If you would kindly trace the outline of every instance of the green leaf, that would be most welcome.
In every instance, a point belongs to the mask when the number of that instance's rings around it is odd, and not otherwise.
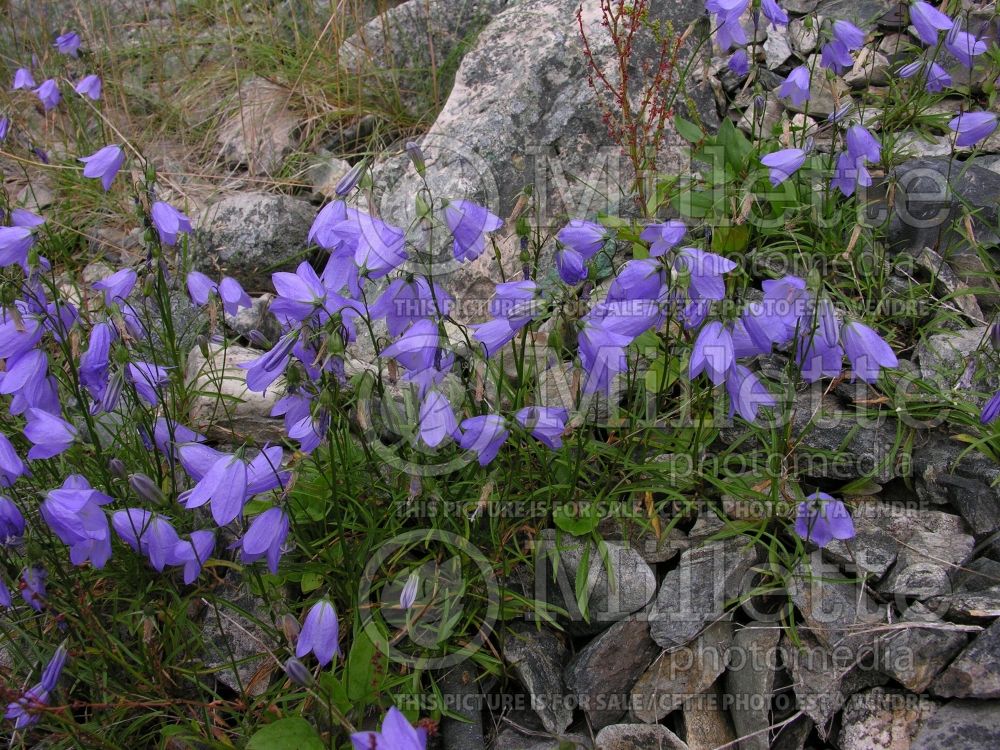
[[[284,718],[263,727],[254,734],[247,743],[247,750],[324,750],[325,745],[317,732],[309,722],[302,718]]]
[[[747,159],[752,149],[751,143],[735,125],[729,119],[725,119],[722,124],[716,137],[719,144],[722,145],[726,162],[738,174],[743,172],[746,166]]]
[[[562,530],[574,536],[582,536],[590,533],[597,527],[599,520],[595,511],[597,503],[587,503],[582,511],[579,504],[570,502],[561,504],[554,509],[553,518],[555,525]]]
[[[347,663],[346,684],[347,695],[352,701],[370,703],[377,697],[381,680],[385,673],[384,663],[384,655],[375,645],[364,630],[358,632],[351,648]]]
[[[675,116],[674,121],[675,128],[680,136],[689,142],[693,144],[701,142],[705,137],[704,132],[695,124],[679,116]]]
[[[590,588],[589,584],[590,580],[589,572],[590,566],[590,546],[586,545],[583,550],[583,554],[578,568],[576,572],[575,583],[575,594],[580,613],[584,618],[586,622],[590,622],[588,612]]]
[[[323,584],[323,576],[319,574],[311,572],[304,572],[301,578],[301,589],[303,593],[308,593],[317,589]]]
[[[712,250],[717,253],[740,253],[746,250],[749,242],[749,225],[743,224],[726,227],[717,227],[712,234]]]

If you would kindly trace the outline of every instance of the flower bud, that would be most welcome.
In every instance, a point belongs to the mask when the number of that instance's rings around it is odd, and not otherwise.
[[[419,575],[415,570],[409,576],[400,594],[400,606],[403,610],[407,610],[411,608],[415,602],[419,583]]]
[[[165,497],[162,491],[152,478],[142,473],[135,473],[129,476],[129,484],[133,491],[141,498],[155,505],[162,505],[165,501]]]
[[[994,349],[1000,351],[1000,321],[996,321],[990,328],[990,338]]]
[[[252,345],[265,349],[269,349],[271,347],[271,343],[265,335],[260,331],[256,329],[253,329],[248,332],[247,337]]]
[[[423,176],[426,170],[426,166],[423,153],[419,145],[413,141],[405,143],[405,150],[419,175]]]
[[[314,681],[312,675],[302,662],[292,656],[291,658],[287,659],[283,666],[285,672],[291,681],[303,687],[309,687]]]
[[[292,614],[284,614],[279,620],[279,626],[288,641],[294,644],[298,638],[300,630],[300,625],[298,620]]]
[[[108,460],[108,468],[111,474],[121,479],[125,479],[127,475],[125,463],[120,459],[115,457]]]
[[[341,198],[346,197],[357,185],[362,175],[365,165],[365,161],[362,161],[357,164],[341,178],[335,188],[335,194]]]

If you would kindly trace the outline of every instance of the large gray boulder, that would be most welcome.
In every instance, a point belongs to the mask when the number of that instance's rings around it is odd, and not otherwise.
[[[258,192],[233,193],[209,206],[198,219],[195,234],[194,265],[198,269],[216,278],[221,272],[234,277],[251,293],[271,290],[270,273],[276,270],[290,270],[305,256],[307,235],[314,217],[314,210],[308,202],[283,195]]]

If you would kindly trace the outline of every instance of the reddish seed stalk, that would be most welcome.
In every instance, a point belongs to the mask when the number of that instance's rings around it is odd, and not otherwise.
[[[648,20],[649,0],[635,0],[631,4],[620,0],[601,0],[602,25],[607,29],[615,51],[613,59],[617,69],[617,83],[612,83],[607,73],[595,59],[583,22],[581,5],[577,12],[578,29],[589,70],[587,80],[594,93],[610,138],[621,147],[633,168],[637,203],[641,212],[647,212],[646,175],[656,172],[658,153],[666,133],[666,121],[673,113],[665,106],[675,85],[675,73],[683,39],[675,36],[669,24],[665,34],[653,28]],[[636,86],[635,96],[630,96],[633,81],[630,68],[637,36],[644,28],[649,30],[658,46],[654,65],[648,59],[641,62],[642,79]],[[633,100],[639,104],[633,108]]]

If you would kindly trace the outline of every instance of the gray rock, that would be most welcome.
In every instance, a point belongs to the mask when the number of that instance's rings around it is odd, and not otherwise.
[[[813,635],[826,646],[838,652],[838,657],[852,657],[855,663],[869,653],[876,637],[875,626],[885,622],[885,613],[863,589],[859,590],[858,586],[829,581],[842,575],[836,567],[823,563],[819,554],[813,554],[808,568],[799,565],[789,582],[789,595]]]
[[[922,694],[938,674],[966,644],[967,640],[965,633],[934,615],[933,611],[917,602],[907,608],[899,628],[880,635],[876,645],[876,660],[880,670],[914,693]]]
[[[639,679],[632,691],[632,714],[641,721],[651,723],[657,722],[669,713],[682,707],[686,700],[695,698],[709,689],[726,667],[733,629],[729,621],[719,621],[708,627],[699,638],[687,647],[672,651],[665,651]]]
[[[1000,528],[1000,490],[997,486],[1000,470],[996,463],[974,451],[966,452],[966,445],[935,436],[922,443],[914,444],[912,455],[912,464],[915,488],[920,498],[926,501],[949,504],[962,516],[976,537],[977,542],[982,542]],[[1000,553],[999,545],[994,542],[989,544],[993,555]],[[961,453],[966,454],[959,460]]]
[[[251,298],[251,308],[241,308],[235,316],[226,316],[223,320],[229,329],[251,343],[272,345],[280,338],[281,332],[280,325],[275,317],[269,313],[269,305],[274,296],[273,294],[265,294]],[[258,334],[264,337],[265,342],[257,341]]]
[[[610,542],[605,544],[606,560],[592,542],[546,531],[541,534],[538,541],[534,598],[565,609],[570,615],[565,629],[574,634],[594,634],[646,606],[656,593],[656,579],[652,570],[637,551],[628,546]],[[587,617],[582,613],[575,596],[577,573],[587,555]]]
[[[772,27],[767,33],[767,37],[763,45],[767,67],[773,71],[785,63],[793,54],[788,33],[784,27]]]
[[[888,84],[890,77],[890,63],[886,56],[868,47],[863,47],[857,54],[852,69],[843,75],[845,82],[853,88],[858,89],[871,85],[880,86]]]
[[[676,735],[664,726],[656,724],[649,725],[637,724],[616,724],[604,728],[597,734],[596,743],[598,750],[688,750],[689,746]]]
[[[810,98],[800,104],[796,104],[789,99],[782,99],[785,108],[794,112],[805,112],[814,117],[825,118],[835,111],[838,105],[849,100],[849,89],[840,78],[828,79],[824,76],[812,75],[810,83]],[[778,87],[771,92],[773,96],[778,97]],[[811,66],[811,69],[818,69],[818,66]]]
[[[737,735],[725,709],[726,700],[717,683],[713,689],[703,694],[700,699],[689,700],[684,704],[682,716],[683,724],[683,739],[690,750],[715,750],[735,742]]]
[[[848,699],[843,710],[839,740],[841,750],[909,750],[912,741],[923,725],[937,710],[938,704],[926,698],[888,691],[878,687],[869,691],[855,694]]]
[[[850,21],[863,29],[870,28],[871,22],[880,18],[892,9],[893,4],[891,0],[819,0],[815,9],[817,14],[832,20],[843,20]]]
[[[744,578],[759,559],[758,549],[748,537],[737,537],[682,552],[678,567],[667,574],[658,593],[654,609],[650,616],[650,635],[657,644],[666,649],[679,648],[691,641],[706,626],[720,619],[725,611],[726,602],[737,597],[745,584]]]
[[[343,177],[349,173],[352,168],[350,163],[325,150],[321,150],[308,168],[308,177],[312,187],[312,200],[334,199],[336,195],[335,191],[338,184]]]
[[[280,379],[263,393],[249,391],[246,381],[247,371],[238,366],[261,356],[262,352],[242,347],[211,344],[207,360],[199,346],[192,349],[188,356],[186,374],[187,386],[196,393],[189,412],[190,426],[214,440],[232,444],[239,444],[247,441],[261,445],[266,442],[276,442],[282,440],[285,434],[282,420],[269,414],[284,391],[284,380]]]
[[[990,286],[989,280],[982,275],[989,271],[978,256],[978,250],[970,246],[963,236],[965,223],[963,217],[968,213],[977,244],[987,246],[1000,244],[1000,237],[997,233],[1000,199],[1000,176],[971,162],[952,161],[949,157],[915,159],[901,164],[893,172],[895,210],[890,217],[888,240],[893,250],[917,253],[927,246],[947,260],[963,280],[971,286]],[[997,304],[993,294],[979,296],[979,303]]]
[[[819,34],[814,20],[811,28],[807,28],[806,24],[804,19],[791,19],[789,25],[789,35],[791,44],[796,53],[801,56],[805,56],[815,51],[817,47]]]
[[[556,635],[547,630],[540,630],[528,625],[514,625],[505,635],[501,647],[504,660],[514,671],[520,681],[532,697],[532,705],[546,730],[554,734],[564,733],[573,721],[573,710],[565,699],[566,690],[563,682],[562,671],[567,655],[566,647]]]
[[[226,113],[218,129],[217,138],[220,158],[232,166],[246,167],[251,176],[274,176],[279,172],[285,159],[297,145],[298,118],[287,108],[290,91],[282,86],[255,75],[242,80],[237,97],[226,106]]]
[[[670,519],[667,514],[661,514],[660,519],[661,533],[659,539],[652,529],[630,517],[609,517],[599,522],[598,531],[606,541],[620,541],[634,547],[648,564],[654,564],[668,561],[690,546],[690,542],[685,534],[678,529],[669,527]]]
[[[504,218],[514,209],[524,185],[534,184],[533,200],[540,208],[541,219],[555,229],[564,216],[591,216],[599,210],[620,210],[621,187],[629,181],[619,147],[611,141],[599,107],[589,86],[576,17],[578,0],[525,0],[501,13],[481,32],[472,50],[463,59],[450,97],[421,145],[427,158],[427,180],[435,197],[475,199]],[[380,198],[381,215],[400,226],[410,226],[414,217],[412,199],[422,182],[402,158],[383,162],[374,183],[379,185],[390,179]],[[608,62],[612,47],[600,22],[599,4],[594,0],[583,3],[583,18],[595,57],[602,66]],[[700,18],[704,9],[680,0],[669,0],[651,6],[651,21],[670,20],[679,31]],[[694,102],[701,120],[709,127],[718,126],[718,116],[709,86],[690,86],[678,109],[687,110],[686,99]],[[658,163],[661,171],[683,170],[685,145],[668,127],[667,141]],[[647,42],[637,38],[635,60],[642,60]],[[693,50],[700,31],[691,35],[686,50]]]
[[[195,236],[194,262],[197,269],[216,276],[222,271],[234,277],[251,293],[271,290],[270,273],[277,270],[291,270],[305,257],[306,239],[315,212],[308,202],[282,195],[252,192],[231,194],[207,208],[198,221]]]
[[[479,670],[475,662],[469,660],[440,674],[437,684],[447,705],[451,705],[458,717],[447,715],[442,717],[440,725],[441,739],[445,749],[460,748],[464,750],[485,750],[481,686]]]
[[[580,703],[593,729],[599,729],[620,720],[628,710],[628,695],[638,679],[656,657],[660,650],[649,636],[649,624],[641,614],[616,623],[588,643],[568,664],[564,673],[566,685]]]
[[[915,258],[916,264],[930,275],[933,281],[933,290],[942,300],[939,304],[948,306],[959,311],[975,324],[984,324],[986,320],[973,292],[955,273],[949,264],[945,262],[943,258],[929,248],[924,248]]]
[[[590,740],[582,734],[574,733],[556,737],[547,737],[543,732],[523,733],[512,727],[506,727],[498,734],[491,750],[568,750],[590,750],[594,747]]]
[[[754,623],[736,631],[730,661],[725,680],[726,693],[734,697],[730,711],[736,733],[741,739],[739,745],[739,750],[768,750],[770,745],[767,729],[771,725],[770,716],[771,699],[774,691],[779,641],[783,632],[779,624]]]
[[[230,575],[214,593],[213,605],[206,610],[200,640],[204,647],[204,667],[218,681],[237,693],[258,696],[266,692],[271,673],[280,667],[269,654],[278,648],[278,643],[260,623],[271,623],[271,618],[262,599],[250,593],[245,583],[238,580],[230,581]]]
[[[951,152],[953,145],[953,139],[943,135],[938,137],[915,131],[904,131],[896,134],[895,148],[900,156],[908,158],[948,156]]]
[[[910,746],[910,750],[954,750],[958,748],[965,750],[993,750],[1000,745],[1000,702],[992,701],[972,701],[956,700],[943,705],[926,721]]]
[[[933,683],[932,692],[936,695],[946,697],[988,699],[993,698],[1000,698],[1000,620],[996,620],[992,626],[977,637]]]
[[[985,352],[981,353],[979,348],[983,341],[988,341],[988,329],[985,324],[975,327],[954,332],[935,334],[927,337],[918,345],[914,357],[918,364],[921,378],[933,384],[943,391],[959,391],[995,389],[1000,382]]]
[[[398,99],[410,116],[419,119],[435,112],[448,94],[449,80],[448,69],[452,69],[465,51],[473,44],[477,34],[495,15],[510,5],[516,5],[516,0],[409,0],[389,9],[370,21],[342,43],[338,51],[339,65],[359,79],[366,90],[389,101]]]

